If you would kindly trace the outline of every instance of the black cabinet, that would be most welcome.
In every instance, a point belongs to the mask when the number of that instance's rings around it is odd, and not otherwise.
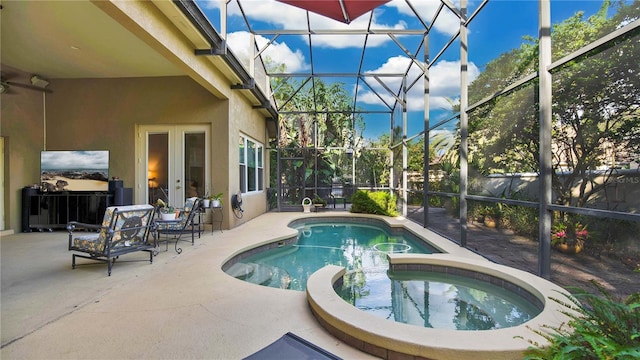
[[[69,221],[75,221],[92,224],[101,224],[106,208],[112,204],[113,193],[105,192],[72,192],[44,193],[32,188],[24,188],[22,195],[22,232],[29,232],[36,230],[41,231],[46,230],[51,231],[57,228],[65,228]]]

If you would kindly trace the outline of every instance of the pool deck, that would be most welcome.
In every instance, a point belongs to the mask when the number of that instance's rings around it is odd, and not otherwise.
[[[305,293],[264,287],[232,278],[221,270],[223,263],[246,248],[275,239],[284,239],[297,233],[286,224],[303,216],[352,216],[343,212],[319,213],[268,213],[231,230],[205,232],[195,245],[182,243],[183,252],[179,256],[171,249],[158,255],[153,262],[124,262],[120,260],[149,259],[146,253],[123,256],[113,267],[112,276],[108,277],[105,264],[71,268],[71,254],[67,249],[67,232],[39,233],[19,233],[2,237],[0,242],[1,300],[1,332],[2,346],[0,354],[1,359],[121,359],[142,358],[165,359],[240,359],[260,350],[289,331],[345,359],[374,359],[371,355],[359,351],[338,340],[326,331],[311,314]],[[455,256],[482,259],[479,255],[464,249],[410,221],[391,218],[390,222],[403,222]]]

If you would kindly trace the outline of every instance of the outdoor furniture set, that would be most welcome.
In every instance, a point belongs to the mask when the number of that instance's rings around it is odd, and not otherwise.
[[[72,258],[72,269],[76,268],[76,257],[107,263],[108,273],[110,277],[113,265],[121,255],[142,251],[149,253],[149,262],[153,263],[153,256],[158,254],[159,243],[166,242],[166,251],[170,240],[175,240],[175,251],[179,254],[183,250],[177,246],[179,241],[190,241],[182,237],[191,233],[191,244],[194,245],[196,232],[200,235],[200,223],[193,220],[199,210],[200,200],[196,198],[190,198],[174,220],[163,220],[158,217],[158,209],[151,205],[141,205],[113,206],[106,209],[101,225],[89,224],[72,221],[68,223],[67,228],[69,235],[68,251],[73,251]]]

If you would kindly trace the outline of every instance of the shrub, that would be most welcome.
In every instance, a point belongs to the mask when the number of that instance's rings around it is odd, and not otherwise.
[[[423,206],[423,192],[421,191],[408,191],[407,202],[408,205],[417,206]]]
[[[530,237],[537,240],[539,231],[538,227],[539,221],[538,208],[512,205],[506,205],[504,210],[503,221],[508,228],[512,230],[517,234]]]
[[[544,330],[532,330],[547,339],[550,345],[543,347],[536,343],[526,351],[524,359],[532,360],[536,359],[578,359],[582,360],[597,359],[640,359],[640,293],[632,294],[625,302],[615,298],[600,285],[592,281],[602,295],[592,294],[580,289],[571,289],[576,292],[567,302],[556,299],[551,299],[568,308],[563,313],[569,316],[571,320],[565,326],[557,327],[544,327]]]
[[[396,199],[394,195],[388,192],[383,191],[369,192],[358,190],[352,195],[351,200],[352,205],[350,211],[354,213],[364,213],[391,216],[397,216],[396,203]]]

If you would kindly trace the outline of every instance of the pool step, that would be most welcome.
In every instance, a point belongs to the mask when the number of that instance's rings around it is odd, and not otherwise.
[[[288,289],[292,280],[290,274],[285,270],[281,268],[277,267],[271,267],[271,271],[272,275],[268,283],[262,284],[272,287],[284,289]]]
[[[226,272],[230,275],[242,280],[256,284],[262,285],[266,284],[272,280],[273,274],[272,267],[260,264],[252,263],[236,263],[229,268]]]
[[[226,273],[236,278],[252,283],[267,286],[287,289],[291,281],[291,277],[286,270],[280,268],[267,265],[252,263],[236,263],[229,268]]]
[[[244,280],[252,283],[261,285],[265,285],[271,281],[273,274],[271,266],[267,266],[265,265],[252,263],[254,269],[250,276],[249,276]]]
[[[244,280],[255,271],[255,264],[235,263],[226,271],[226,273],[234,277],[239,279]]]

